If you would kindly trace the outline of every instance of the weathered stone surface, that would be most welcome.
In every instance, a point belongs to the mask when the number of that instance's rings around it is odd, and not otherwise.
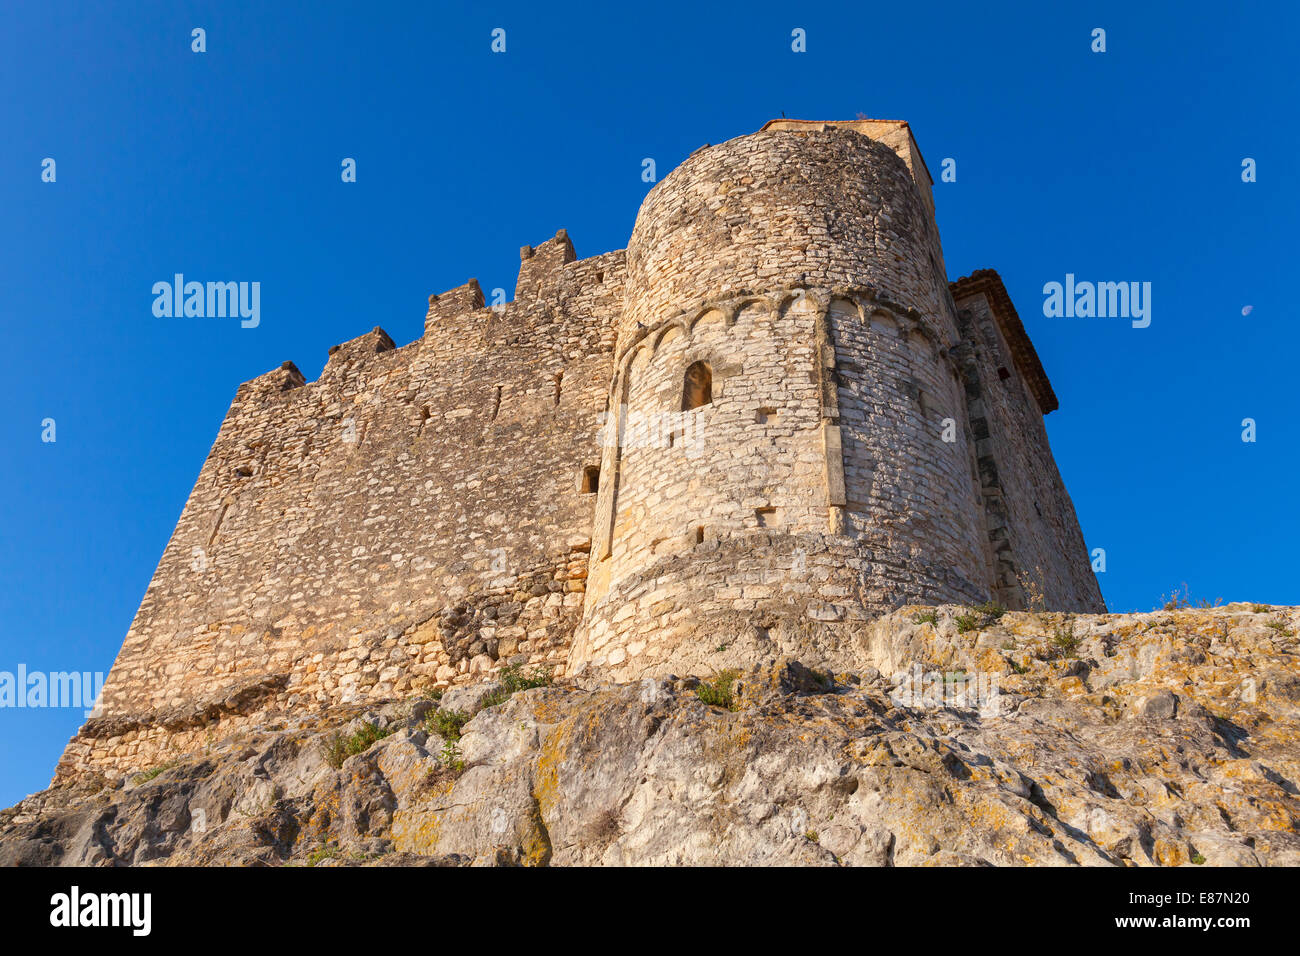
[[[778,660],[851,659],[861,625],[906,603],[981,602],[1099,612],[1104,606],[1041,420],[1057,400],[1001,280],[988,270],[948,283],[926,167],[906,122],[868,120],[826,124],[780,120],[755,133],[697,151],[648,192],[626,249],[578,260],[567,232],[523,249],[514,302],[486,296],[475,280],[429,299],[422,338],[400,347],[379,327],[334,348],[315,382],[288,363],[239,387],[104,687],[101,710],[67,746],[55,779],[155,764],[245,729],[344,706],[482,682],[510,665],[629,681],[697,670],[726,648],[731,667]]]
[[[485,681],[478,683],[454,687],[444,693],[439,704],[441,709],[468,714],[473,714],[479,711],[485,698],[500,691],[502,686],[499,682]]]
[[[968,608],[905,609],[859,628],[854,666],[835,671],[782,658],[735,675],[731,709],[702,700],[703,681],[720,687],[717,669],[620,685],[593,678],[521,692],[472,716],[458,743],[433,734],[428,699],[337,709],[295,725],[255,727],[184,758],[147,781],[86,775],[29,798],[0,815],[0,864],[584,865],[589,864],[1005,865],[1300,865],[1300,710],[1296,702],[1299,608],[1232,607],[1122,615],[986,614],[974,623]],[[989,699],[929,701],[907,689],[916,670],[968,677],[997,678]],[[370,724],[393,731],[334,770],[322,744],[336,731]]]

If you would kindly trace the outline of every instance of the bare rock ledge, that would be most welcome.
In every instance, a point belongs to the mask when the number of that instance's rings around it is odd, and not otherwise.
[[[0,813],[0,864],[621,865],[1300,865],[1298,608],[1238,605],[1121,615],[981,614],[962,607],[904,608],[861,629],[856,667],[835,672],[840,661],[779,659],[707,675],[613,684],[592,676],[567,684],[458,695],[449,702],[478,709],[466,720],[427,697],[335,709],[267,724],[171,762],[121,777],[82,774]],[[938,698],[918,692],[917,674],[937,675]],[[336,766],[346,742],[359,751]]]

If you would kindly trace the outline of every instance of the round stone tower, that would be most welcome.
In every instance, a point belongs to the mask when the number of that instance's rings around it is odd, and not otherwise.
[[[640,210],[627,252],[628,274],[604,439],[584,614],[570,660],[570,673],[597,664],[622,679],[719,663],[728,643],[807,631],[833,636],[906,602],[986,601],[991,581],[963,389],[951,351],[960,341],[931,205],[929,178],[906,124],[869,121],[831,125],[776,121],[762,131],[699,150],[650,191]]]

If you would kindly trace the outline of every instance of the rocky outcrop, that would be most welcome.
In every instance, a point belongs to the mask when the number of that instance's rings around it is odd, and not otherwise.
[[[862,629],[856,667],[833,671],[823,659],[781,660],[741,669],[618,685],[599,680],[532,688],[516,673],[502,683],[362,708],[338,708],[288,724],[269,724],[164,765],[119,778],[85,775],[33,796],[0,815],[0,864],[612,865],[657,864],[944,865],[1300,865],[1300,665],[1296,664],[1299,609],[1233,605],[1125,615],[999,614],[997,609],[905,608]]]

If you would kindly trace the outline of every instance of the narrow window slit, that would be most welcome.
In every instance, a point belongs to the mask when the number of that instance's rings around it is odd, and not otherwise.
[[[229,507],[229,502],[222,504],[221,508],[214,526],[207,543],[207,548],[211,549],[217,538],[220,529]]]

